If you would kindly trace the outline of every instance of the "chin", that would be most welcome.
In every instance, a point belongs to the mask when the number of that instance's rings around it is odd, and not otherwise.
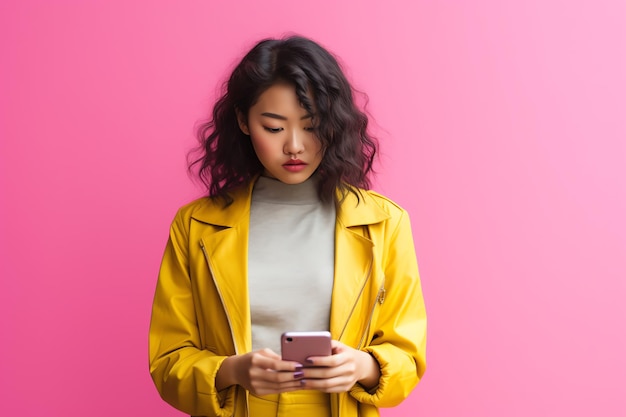
[[[310,167],[302,171],[295,173],[291,173],[287,171],[280,167],[279,169],[270,171],[267,168],[264,170],[262,175],[279,181],[285,184],[294,185],[302,183],[308,180],[314,174],[315,170],[311,172]]]

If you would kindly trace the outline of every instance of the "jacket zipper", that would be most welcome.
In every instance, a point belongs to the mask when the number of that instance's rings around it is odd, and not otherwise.
[[[220,288],[217,283],[215,277],[206,249],[202,240],[200,240],[200,245],[207,264],[208,269],[218,293],[221,302],[224,309],[228,324],[230,332],[231,338],[235,351],[235,355],[239,354],[238,353],[238,349],[230,317],[223,298]],[[239,392],[236,388],[233,410],[233,416],[236,416],[237,403],[237,399]],[[247,404],[247,398],[246,401]],[[247,410],[246,413],[247,416]]]
[[[238,350],[233,328],[229,314],[221,292],[219,287],[217,284],[206,249],[203,242],[200,240],[200,245],[202,249],[203,254],[204,254],[207,265],[215,286],[217,290],[219,297],[225,312],[228,323],[232,341],[233,341],[233,345],[235,350],[235,354],[238,354]]]
[[[378,291],[372,307],[370,311],[368,319],[367,324],[361,337],[357,350],[360,350],[371,325],[371,322],[373,318],[373,314],[377,304],[383,305],[386,293],[385,285],[385,281],[383,277],[383,282],[380,287]],[[336,417],[340,417],[341,409],[340,403],[338,397],[337,406]],[[366,284],[369,279],[369,275],[371,275],[371,263],[370,266],[370,270]],[[361,294],[365,285],[365,283],[359,295],[359,298]]]
[[[384,303],[386,292],[385,285],[385,281],[383,277],[383,282],[380,287],[378,291],[375,299],[370,311],[367,323],[358,345],[357,350],[360,350],[363,346],[364,341],[370,328],[376,306],[378,304],[382,305]]]
[[[339,342],[341,339],[347,327],[349,321],[352,316],[365,287],[369,280],[371,275],[373,263],[373,261],[370,261],[367,276],[359,292],[359,294],[354,303],[342,330],[338,338]]]
[[[378,291],[372,307],[370,311],[367,323],[358,346],[356,350],[360,350],[371,325],[371,322],[373,318],[373,314],[377,304],[383,305],[386,293],[385,285],[385,281],[383,278],[383,282],[380,287]],[[341,411],[340,398],[338,395],[335,417],[340,417]],[[371,269],[372,265],[370,262],[370,267],[367,278],[359,294],[359,299],[367,282],[371,274]],[[350,318],[355,307],[356,307],[356,303],[355,303],[349,317]],[[342,331],[342,335],[345,329],[345,325]],[[358,297],[357,300],[358,303]],[[347,321],[346,324],[347,327]]]

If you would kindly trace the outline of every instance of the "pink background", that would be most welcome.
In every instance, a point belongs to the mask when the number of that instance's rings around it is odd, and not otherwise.
[[[626,416],[626,219],[626,3],[622,1],[495,0],[455,1],[183,1],[11,1],[0,5],[0,340],[0,415],[45,416],[181,415],[159,399],[147,371],[147,326],[156,276],[169,225],[177,207],[201,193],[186,176],[184,155],[193,144],[193,124],[205,116],[218,86],[237,58],[259,38],[292,31],[313,37],[340,55],[354,84],[368,94],[383,148],[376,188],[410,210],[430,320],[427,376],[408,400],[399,407],[383,411],[383,416]]]

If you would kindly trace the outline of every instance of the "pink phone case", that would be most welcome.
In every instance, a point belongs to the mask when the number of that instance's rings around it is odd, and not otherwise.
[[[282,360],[297,361],[305,367],[310,367],[314,365],[306,363],[307,358],[313,356],[328,356],[332,354],[331,343],[331,336],[329,331],[318,331],[314,332],[287,332],[282,334],[281,339],[281,344]]]

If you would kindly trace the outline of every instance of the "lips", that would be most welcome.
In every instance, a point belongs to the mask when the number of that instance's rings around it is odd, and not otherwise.
[[[282,165],[288,166],[286,165],[293,166],[302,165],[306,165],[306,163],[298,159],[288,160],[285,164]]]
[[[305,169],[307,165],[306,163],[300,160],[296,159],[294,160],[290,160],[283,164],[284,169],[285,169],[290,172],[299,172]]]

